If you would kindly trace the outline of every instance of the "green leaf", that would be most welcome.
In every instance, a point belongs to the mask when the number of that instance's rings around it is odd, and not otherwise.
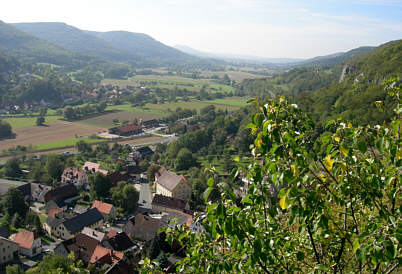
[[[366,153],[367,151],[367,146],[366,142],[362,141],[360,141],[357,146],[358,146],[358,148],[362,153]]]
[[[384,152],[383,151],[383,149],[384,137],[382,137],[376,142],[376,146],[380,153]]]
[[[325,271],[329,271],[329,268],[323,265],[319,264],[320,265],[316,265],[314,269],[317,270]]]
[[[299,250],[296,254],[296,257],[298,261],[302,261],[305,257],[304,253],[300,251]]]
[[[209,187],[205,190],[204,195],[204,199],[206,203],[207,201],[209,196],[213,189],[212,187]]]
[[[210,187],[212,187],[214,183],[214,179],[213,178],[209,178],[207,182],[207,185]]]
[[[357,237],[353,242],[353,252],[356,253],[356,250],[360,247],[359,240]]]

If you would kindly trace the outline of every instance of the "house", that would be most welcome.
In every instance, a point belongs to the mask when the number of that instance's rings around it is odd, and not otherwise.
[[[125,232],[120,232],[118,233],[112,237],[104,241],[102,244],[104,247],[118,251],[124,251],[134,246],[134,243],[128,236]]]
[[[107,239],[107,237],[105,233],[97,231],[88,227],[85,227],[82,231],[81,233],[86,235],[95,239],[100,243]]]
[[[58,211],[61,209],[50,209],[49,212],[48,217],[43,225],[44,230],[47,231],[48,234],[52,236],[57,236],[57,228],[58,228],[60,224],[69,219],[73,218],[73,215],[63,211]]]
[[[177,175],[173,172],[169,171],[162,167],[156,172],[155,176],[156,194],[161,194],[161,195],[180,199],[184,200],[188,200],[191,198],[191,194],[192,190],[190,185],[188,183],[186,178],[182,175]]]
[[[155,194],[152,201],[152,208],[154,211],[165,212],[175,211],[182,212],[185,210],[189,210],[190,208],[189,204],[187,201],[176,198],[165,196],[159,194]]]
[[[63,256],[68,256],[72,251],[74,254],[76,259],[80,259],[86,264],[89,262],[94,251],[100,242],[93,238],[83,233],[79,233],[73,238],[63,241],[56,246],[54,250],[55,254]]]
[[[56,230],[55,234],[58,238],[65,239],[69,239],[73,237],[84,229],[84,227],[97,228],[101,227],[103,224],[103,217],[101,213],[95,208],[89,210],[82,214],[78,215],[59,224]]]
[[[69,198],[70,198],[74,197],[78,195],[78,191],[75,185],[71,184],[66,184],[59,187],[57,187],[47,192],[44,196],[45,203],[46,202],[48,202],[52,200],[57,201],[63,201]]]
[[[77,187],[82,186],[87,186],[88,184],[88,176],[85,171],[70,167],[65,169],[64,170],[61,177],[61,182],[65,184],[69,183],[73,184]]]
[[[152,149],[150,147],[146,146],[145,147],[141,147],[135,150],[135,152],[134,152],[137,157],[144,159],[149,159],[154,153]]]
[[[107,175],[108,172],[105,170],[100,168],[100,164],[95,163],[87,161],[87,163],[86,161],[83,167],[83,170],[87,172],[94,173],[99,172],[103,174],[103,175]]]
[[[19,249],[19,244],[11,240],[4,237],[0,236],[0,265],[2,265],[18,259]]]
[[[114,134],[122,136],[129,136],[139,134],[143,132],[143,128],[142,126],[134,125],[122,125],[124,126],[120,126],[112,128],[111,128],[108,130],[110,134]]]
[[[106,203],[99,201],[95,200],[91,208],[97,208],[100,213],[104,216],[104,218],[110,217],[113,218],[116,216],[117,212],[115,208],[112,204]]]
[[[17,233],[10,236],[11,241],[12,240],[19,245],[19,253],[24,255],[30,257],[36,256],[42,252],[41,248],[42,246],[40,237],[33,232],[25,230],[22,230]]]
[[[124,232],[132,238],[148,241],[155,237],[159,228],[166,226],[162,221],[143,214],[138,214],[134,217],[131,217],[123,227],[122,230]]]
[[[95,249],[91,257],[90,262],[92,264],[98,264],[102,265],[107,264],[114,264],[123,259],[124,255],[122,252],[114,251],[110,249],[102,247],[103,246],[98,245]]]

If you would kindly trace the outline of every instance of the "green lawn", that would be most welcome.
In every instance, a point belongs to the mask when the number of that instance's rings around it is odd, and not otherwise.
[[[228,105],[233,106],[242,107],[247,105],[247,99],[249,98],[242,98],[242,100],[228,99],[214,99],[216,100],[206,101],[207,102],[212,102],[217,104]]]
[[[104,141],[106,141],[106,139],[89,139],[82,137],[78,138],[74,138],[66,139],[54,142],[51,142],[33,146],[33,150],[42,150],[60,148],[72,146],[76,146],[74,145],[79,141],[83,140],[88,143],[94,143]]]
[[[12,129],[18,129],[27,128],[31,127],[36,126],[36,117],[30,117],[26,118],[8,118],[2,119],[7,122],[11,125]],[[45,119],[45,124],[46,124],[57,121],[57,120],[61,118],[61,116],[46,116]]]

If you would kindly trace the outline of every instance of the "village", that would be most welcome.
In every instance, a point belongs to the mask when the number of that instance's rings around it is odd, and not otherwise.
[[[17,190],[22,198],[29,203],[29,211],[41,216],[41,232],[36,229],[18,229],[17,233],[9,234],[6,228],[0,226],[0,247],[1,251],[0,264],[17,264],[24,270],[34,266],[47,254],[67,256],[73,252],[75,260],[81,260],[88,268],[101,269],[107,273],[132,273],[137,267],[145,252],[151,248],[155,254],[155,246],[167,245],[159,229],[170,226],[184,225],[194,232],[202,231],[202,225],[194,222],[195,212],[191,209],[188,201],[192,192],[191,185],[185,177],[163,167],[159,167],[153,174],[154,181],[147,180],[147,171],[140,167],[141,160],[150,159],[154,152],[150,146],[136,148],[124,159],[118,159],[121,169],[110,173],[97,163],[86,161],[81,168],[69,167],[64,169],[59,184],[53,187],[45,184],[0,179],[0,196],[4,196],[11,189]],[[105,176],[114,187],[122,183],[134,186],[138,193],[135,207],[130,212],[119,210],[113,197],[85,202],[81,202],[91,187],[87,177],[94,175]],[[139,126],[128,125],[113,129],[110,133],[119,134],[138,133]],[[166,269],[174,270],[174,262],[180,258],[173,255],[162,259]],[[180,252],[181,246],[166,247],[173,254]]]

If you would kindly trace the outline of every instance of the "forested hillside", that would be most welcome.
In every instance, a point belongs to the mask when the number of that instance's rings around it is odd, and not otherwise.
[[[328,66],[297,68],[272,78],[245,80],[237,86],[237,92],[261,98],[274,97],[278,95],[286,95],[308,112],[312,114],[315,120],[322,122],[338,117],[342,117],[358,124],[379,123],[389,119],[393,108],[386,109],[382,113],[375,107],[374,102],[386,100],[383,90],[382,81],[387,78],[400,75],[402,71],[402,40],[397,40],[383,45],[371,50],[354,55],[340,64]]]
[[[19,23],[12,25],[25,32],[67,49],[73,52],[94,56],[106,60],[116,62],[123,62],[138,66],[151,66],[177,64],[180,62],[193,61],[198,59],[166,45],[165,45],[145,34],[122,31],[101,32],[87,31],[82,30],[64,23],[52,22],[44,23]]]
[[[386,43],[370,52],[360,54],[346,60],[344,64],[348,69],[343,81],[335,80],[331,85],[324,87],[309,94],[299,94],[295,100],[317,120],[324,121],[338,117],[344,118],[358,124],[368,124],[381,123],[385,120],[389,120],[392,113],[393,108],[387,108],[381,113],[375,106],[374,102],[386,100],[386,94],[384,93],[383,80],[392,77],[401,75],[402,71],[402,40]]]
[[[17,57],[21,58],[26,61],[48,63],[67,66],[73,68],[77,68],[85,66],[87,64],[95,61],[95,58],[81,54],[77,54],[39,38],[24,32],[10,25],[0,21],[0,50],[2,50]]]

